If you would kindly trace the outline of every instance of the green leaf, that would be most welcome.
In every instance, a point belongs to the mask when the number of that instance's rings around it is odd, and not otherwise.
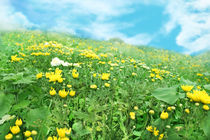
[[[133,135],[140,137],[142,135],[142,131],[135,131],[134,130]]]
[[[153,96],[159,100],[160,100],[172,105],[176,102],[180,95],[178,93],[177,95],[176,88],[159,88],[155,90],[152,92],[152,94]]]
[[[210,91],[210,84],[206,85],[204,85],[204,88]]]
[[[30,103],[30,101],[28,100],[22,100],[21,102],[13,106],[12,110],[16,110],[21,109],[27,107]]]
[[[202,120],[204,121],[202,121],[200,126],[203,130],[206,136],[210,139],[210,130],[209,132],[210,128],[210,118],[209,120],[210,116],[210,112],[209,111],[207,117],[204,117],[206,118]]]
[[[43,121],[47,119],[47,118],[50,114],[50,113],[47,107],[42,107],[40,108],[32,109],[27,113],[25,118],[26,122],[27,125],[29,126],[36,127],[40,127],[38,126],[42,125]]]
[[[9,112],[10,109],[14,100],[14,95],[10,94],[4,95],[6,94],[0,93],[0,118],[2,118],[2,116]]]
[[[17,82],[13,82],[13,84],[30,84],[35,82],[32,80],[34,78],[30,76],[27,77],[21,78],[22,79],[15,81]]]
[[[196,85],[196,83],[189,80],[185,79],[182,77],[180,81],[182,85]]]
[[[81,122],[77,122],[72,125],[72,129],[77,132],[81,131],[83,127]]]

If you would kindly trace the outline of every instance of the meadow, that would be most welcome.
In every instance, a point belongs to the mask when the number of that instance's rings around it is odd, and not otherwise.
[[[100,41],[82,38],[71,35],[34,31],[0,32],[0,75],[0,140],[83,140],[206,140],[210,139],[210,113],[209,109],[210,105],[210,53],[208,52],[195,56],[186,55],[166,50],[143,46],[132,46],[116,39],[105,41]]]

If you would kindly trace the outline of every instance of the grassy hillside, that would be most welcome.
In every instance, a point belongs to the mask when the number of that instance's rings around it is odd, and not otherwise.
[[[57,140],[55,139],[66,140],[70,139],[77,140],[110,140],[114,139],[119,140],[145,140],[149,139],[153,140],[169,139],[184,140],[201,139],[205,140],[210,138],[210,114],[209,110],[210,98],[209,94],[210,88],[210,62],[209,55],[202,55],[193,57],[172,52],[143,46],[133,46],[117,41],[99,41],[80,38],[63,34],[49,33],[44,33],[36,31],[28,31],[26,32],[1,32],[0,37],[0,103],[1,107],[0,114],[0,139],[12,139]]]

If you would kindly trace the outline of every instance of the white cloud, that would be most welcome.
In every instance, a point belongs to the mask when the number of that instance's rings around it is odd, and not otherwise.
[[[191,53],[199,51],[206,49],[210,49],[210,40],[209,42],[210,36],[210,1],[204,0],[191,1],[183,0],[171,0],[166,4],[166,8],[165,13],[170,15],[170,19],[164,26],[166,33],[170,33],[174,28],[179,27],[182,29],[176,38],[176,43],[180,46],[182,46],[188,50],[184,53]]]
[[[103,39],[107,40],[111,38],[118,37],[122,39],[127,43],[132,44],[144,44],[144,45],[148,44],[151,40],[151,36],[147,35],[149,34],[142,33],[129,37],[120,31],[120,30],[130,26],[132,26],[132,24],[126,23],[121,23],[110,21],[111,18],[126,14],[133,12],[134,9],[130,7],[133,5],[139,3],[139,1],[135,0],[128,1],[114,0],[87,0],[83,1],[75,0],[59,0],[61,1],[53,0],[43,0],[40,5],[46,5],[48,9],[55,10],[63,8],[64,9],[69,9],[66,11],[66,15],[70,15],[69,18],[66,16],[58,17],[56,20],[56,24],[51,30],[68,31],[68,27],[73,32],[77,29],[81,30],[87,34],[91,37],[97,39]],[[74,20],[78,17],[82,16],[80,17],[91,16],[95,16],[95,18],[89,21],[90,22],[85,24],[79,22],[76,24]],[[56,6],[58,8],[53,8]]]
[[[144,45],[148,44],[152,40],[152,36],[148,34],[144,33],[140,33],[136,35],[132,36],[128,36],[120,32],[119,31],[120,28],[124,28],[126,26],[130,26],[125,24],[120,25],[112,23],[107,23],[93,22],[91,25],[85,28],[82,29],[87,32],[93,37],[99,39],[103,39],[108,40],[108,39],[117,37],[122,39],[127,43],[135,45]]]
[[[12,30],[23,29],[23,28],[32,26],[33,24],[29,22],[25,16],[20,12],[14,12],[13,7],[11,5],[9,0],[1,0],[0,3],[0,30]]]

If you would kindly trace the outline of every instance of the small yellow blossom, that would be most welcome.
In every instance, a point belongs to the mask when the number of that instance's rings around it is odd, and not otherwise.
[[[207,111],[209,110],[209,106],[207,105],[203,105],[203,109]]]
[[[104,87],[110,87],[110,84],[108,83],[103,84],[106,86]]]
[[[11,140],[13,137],[14,136],[10,133],[6,135],[5,136],[5,140]]]
[[[37,135],[37,131],[33,130],[32,131],[31,133],[33,136]]]
[[[137,76],[137,73],[134,73],[133,71],[132,76]]]
[[[153,115],[155,113],[154,110],[150,110],[149,113],[149,114]]]
[[[65,98],[68,94],[67,90],[66,92],[65,89],[61,90],[59,90],[59,95],[60,97]]]
[[[10,127],[10,129],[13,134],[17,134],[21,131],[20,130],[19,126],[14,126]]]
[[[91,85],[90,88],[92,89],[96,89],[97,87],[97,85]]]
[[[160,133],[158,140],[162,140],[164,136],[163,132],[161,135]]]
[[[53,140],[53,136],[52,138],[51,136],[46,139],[48,140]]]
[[[55,95],[56,93],[55,89],[52,87],[51,88],[50,92],[49,92],[51,96]]]
[[[71,90],[69,94],[71,96],[75,96],[76,92],[77,91]]]
[[[161,119],[167,119],[168,117],[168,113],[163,111],[160,116]]]
[[[30,137],[25,140],[34,140],[32,139],[34,138]]]
[[[15,123],[16,126],[21,126],[22,124],[22,120],[21,119],[17,119]]]
[[[168,111],[172,111],[172,108],[170,107],[167,108]]]
[[[58,129],[57,127],[57,132],[60,138],[64,138],[65,136],[66,130],[63,128]]]
[[[24,132],[25,137],[30,137],[31,136],[31,132],[29,131],[25,131],[27,132]]]
[[[135,118],[135,112],[130,112],[130,118],[134,120]]]
[[[72,88],[72,85],[67,85],[68,88]]]
[[[138,110],[138,106],[134,106],[134,110]]]
[[[158,129],[157,131],[155,126],[153,132],[154,136],[158,136],[159,135],[159,131]]]
[[[146,128],[149,132],[153,132],[153,127],[151,126],[147,126]]]
[[[185,111],[188,115],[190,112],[190,110],[189,109],[185,109]]]
[[[39,72],[36,76],[37,80],[38,79],[42,78],[42,71],[40,74]]]
[[[183,85],[181,86],[182,90],[184,90],[186,92],[190,92],[193,88],[194,86]]]

